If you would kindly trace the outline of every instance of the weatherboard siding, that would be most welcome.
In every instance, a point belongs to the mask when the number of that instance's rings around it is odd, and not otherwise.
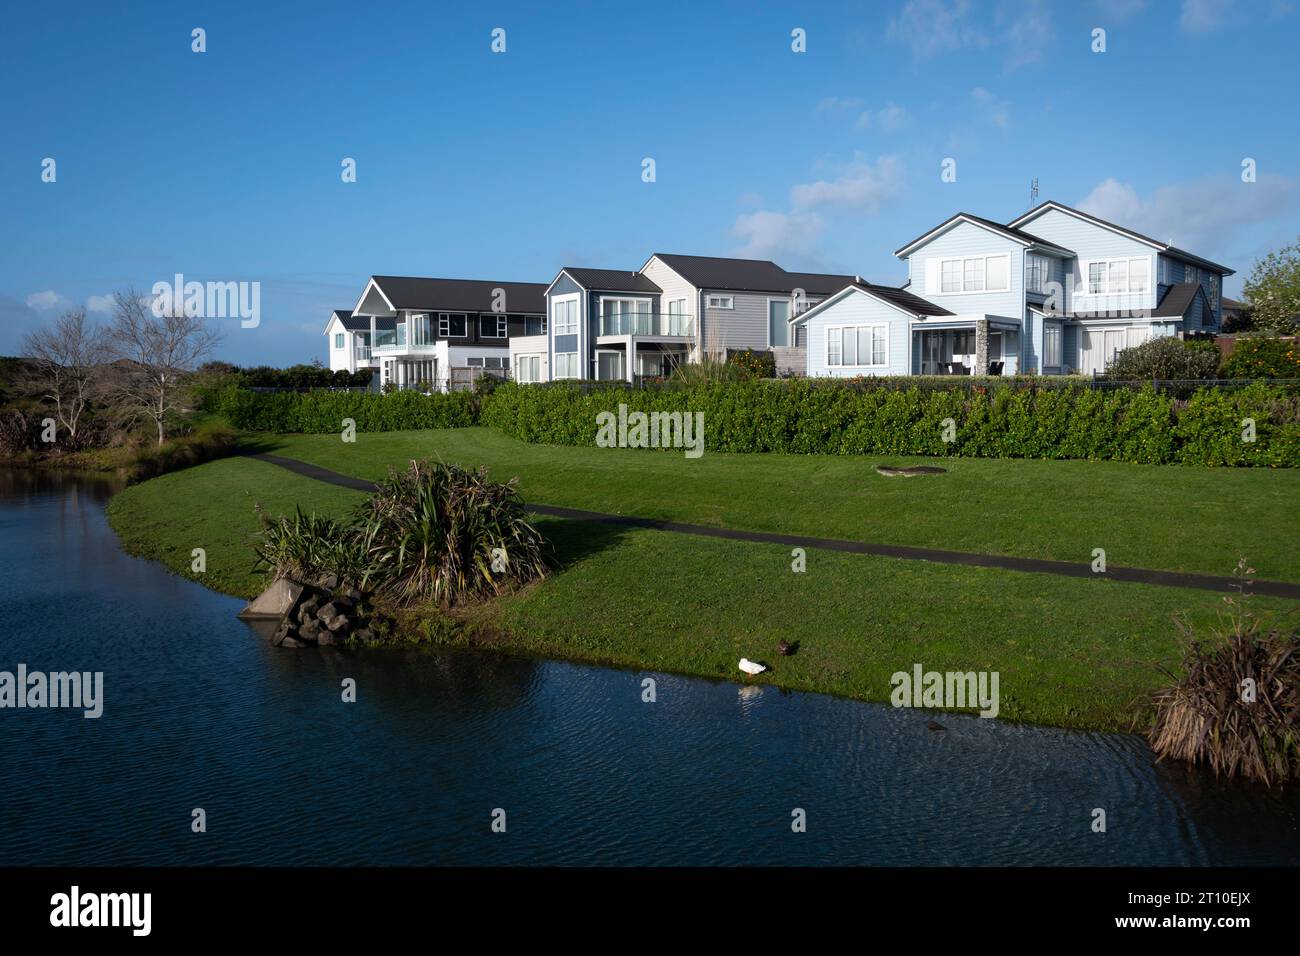
[[[1147,244],[1055,209],[1049,209],[1033,219],[1021,224],[1020,228],[1033,235],[1073,251],[1077,257],[1070,262],[1070,271],[1066,277],[1066,311],[1133,311],[1155,308],[1155,284],[1158,278],[1156,250]],[[1138,294],[1091,296],[1086,294],[1086,275],[1084,263],[1091,260],[1147,257],[1151,264],[1150,292]]]
[[[908,257],[910,282],[909,291],[955,314],[989,314],[1017,318],[1024,314],[1023,271],[1023,246],[992,231],[966,222],[960,222],[924,245],[916,248]],[[1003,292],[941,293],[939,268],[941,259],[970,257],[981,255],[1009,255],[1009,289]]]
[[[807,374],[811,377],[847,377],[909,374],[910,316],[862,292],[850,292],[845,297],[823,309],[803,323],[807,329]],[[888,325],[888,365],[880,368],[833,367],[827,365],[826,329],[836,326],[872,325],[881,323]]]

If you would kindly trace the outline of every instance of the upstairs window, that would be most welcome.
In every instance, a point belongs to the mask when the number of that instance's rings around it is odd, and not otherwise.
[[[1009,290],[1010,258],[1007,254],[940,260],[940,293],[996,292]]]
[[[467,333],[467,316],[463,313],[440,313],[438,317],[438,335],[443,338],[460,337],[465,337]]]
[[[506,314],[479,314],[479,333],[481,338],[508,338],[508,323]]]
[[[706,298],[707,307],[717,309],[734,309],[734,296],[711,295]]]
[[[345,338],[344,333],[335,333],[334,340],[334,345],[335,349],[343,349],[345,346],[344,342]]]
[[[578,302],[576,298],[553,301],[552,309],[554,320],[554,335],[576,334],[578,330]]]
[[[1142,257],[1088,261],[1086,265],[1087,271],[1087,294],[1094,295],[1139,294],[1150,291],[1150,257]]]
[[[1026,260],[1026,291],[1038,293],[1045,293],[1049,275],[1050,264],[1046,257],[1034,254],[1029,254]]]
[[[546,334],[547,330],[547,323],[546,318],[543,314],[542,316],[526,316],[524,321],[525,329],[525,335],[531,336],[536,335]]]

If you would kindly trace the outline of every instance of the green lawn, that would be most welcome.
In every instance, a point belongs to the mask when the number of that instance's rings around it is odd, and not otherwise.
[[[693,461],[676,452],[529,445],[484,428],[360,434],[352,445],[333,435],[259,436],[269,450],[358,477],[381,478],[389,466],[417,457],[433,457],[468,465],[486,464],[497,480],[518,476],[525,501],[744,529],[1082,562],[1091,561],[1093,548],[1103,548],[1111,564],[1230,575],[1240,557],[1246,556],[1261,578],[1300,581],[1300,469],[1235,469],[1140,465],[1111,462],[976,459],[890,458],[889,463],[943,465],[950,473],[939,477],[886,479],[873,472],[878,460],[839,456],[707,454]]]
[[[787,548],[543,518],[537,523],[554,543],[560,569],[543,583],[498,602],[487,611],[503,648],[556,657],[732,679],[740,656],[767,661],[774,669],[758,679],[779,685],[887,701],[890,675],[920,662],[926,669],[995,670],[1000,673],[1002,718],[1098,729],[1128,729],[1137,701],[1164,681],[1155,665],[1174,665],[1178,656],[1172,617],[1180,612],[1200,626],[1212,621],[1223,607],[1221,595],[1199,591],[810,551],[806,573],[793,574]],[[299,477],[268,463],[227,458],[125,489],[110,505],[109,516],[127,548],[226,592],[251,596],[262,580],[251,572],[251,547],[258,525],[253,506],[258,501],[271,512],[291,512],[294,506],[340,515],[362,495]],[[190,550],[201,545],[207,550],[208,572],[200,577],[189,572]],[[775,647],[782,638],[801,644],[796,656],[780,658]],[[1256,598],[1262,610],[1283,610],[1288,602]],[[549,500],[569,505],[558,482]]]

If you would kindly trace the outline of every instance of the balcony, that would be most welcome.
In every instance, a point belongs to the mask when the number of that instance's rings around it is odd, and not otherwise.
[[[369,362],[371,359],[371,348],[368,346],[356,346],[354,350],[354,357],[357,362]]]
[[[623,335],[669,337],[694,337],[694,324],[692,315],[679,313],[635,312],[600,316],[600,335]]]

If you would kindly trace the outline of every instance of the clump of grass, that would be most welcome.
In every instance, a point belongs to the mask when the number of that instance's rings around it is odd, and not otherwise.
[[[331,573],[350,583],[359,583],[364,575],[363,557],[356,530],[350,522],[341,522],[326,516],[305,513],[296,507],[294,516],[270,518],[259,507],[258,512],[263,524],[260,542],[256,549],[257,559],[255,568],[268,568],[277,576],[284,576],[299,582],[318,585]]]
[[[1241,599],[1227,598],[1230,609],[1223,624],[1202,639],[1180,623],[1186,641],[1182,676],[1170,672],[1176,683],[1155,695],[1155,719],[1147,737],[1157,755],[1209,766],[1218,776],[1246,778],[1270,786],[1300,777],[1300,632],[1267,627],[1250,609],[1246,593],[1249,570],[1244,564],[1238,566],[1243,582]]]
[[[527,519],[513,479],[505,484],[489,481],[485,467],[471,471],[452,465],[424,460],[411,462],[404,470],[390,469],[388,477],[358,513],[358,533],[366,569],[366,581],[402,603],[426,599],[447,608],[487,597],[546,575],[545,540]]]

